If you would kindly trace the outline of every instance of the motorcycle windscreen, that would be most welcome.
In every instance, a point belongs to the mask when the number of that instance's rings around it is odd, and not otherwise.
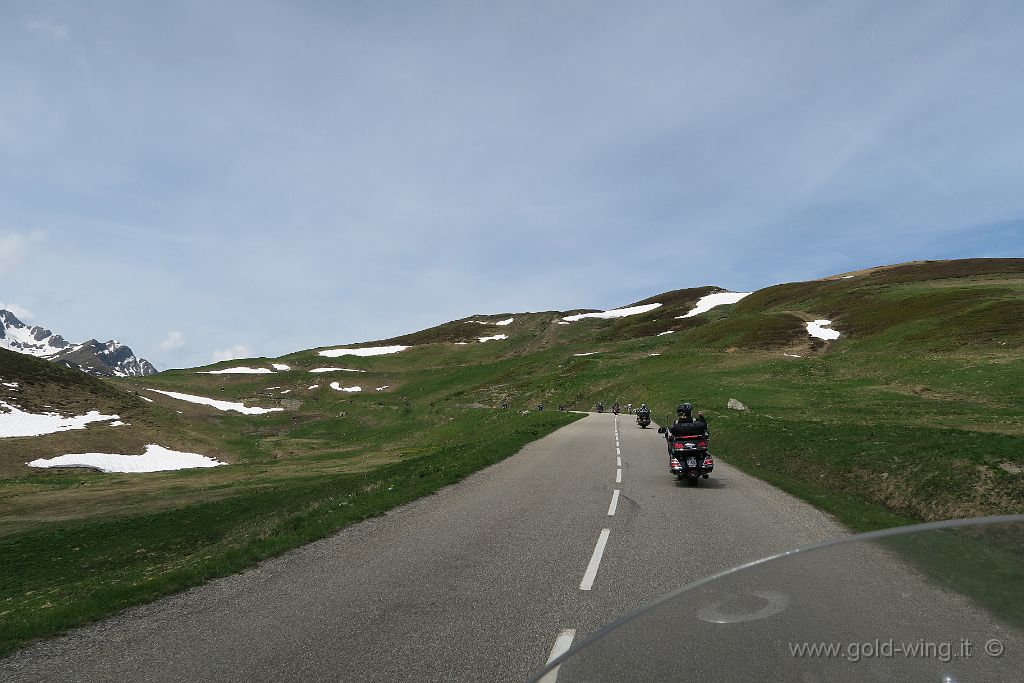
[[[1022,681],[1024,652],[1024,516],[914,526],[863,535],[762,560],[686,587],[623,619],[576,646],[544,671],[557,670],[557,681],[687,680],[700,681],[770,680],[799,681]]]

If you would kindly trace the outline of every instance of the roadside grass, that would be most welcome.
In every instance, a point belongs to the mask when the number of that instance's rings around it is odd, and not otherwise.
[[[978,527],[954,528],[895,536],[880,541],[881,546],[893,549],[935,583],[966,596],[1006,623],[1017,628],[1024,628],[1024,557],[1024,523],[1006,524],[999,523]]]
[[[434,430],[419,435],[416,442],[430,447],[416,456],[360,473],[327,473],[276,480],[269,476],[265,486],[254,490],[228,489],[228,497],[167,510],[24,532],[0,539],[0,656],[25,643],[103,617],[122,609],[246,568],[259,560],[323,537],[349,523],[373,516],[434,491],[517,452],[524,445],[580,417],[569,413],[547,412],[525,415],[491,412],[484,416],[467,412],[444,412]]]

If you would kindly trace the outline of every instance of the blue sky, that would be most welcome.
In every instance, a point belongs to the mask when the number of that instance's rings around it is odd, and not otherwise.
[[[1018,2],[462,2],[5,2],[0,5],[0,298],[73,340],[117,337],[162,368],[199,365],[230,353],[274,356],[301,348],[382,338],[474,314],[620,306],[665,290],[712,284],[739,291],[912,259],[1024,255],[1024,40],[1024,5]]]

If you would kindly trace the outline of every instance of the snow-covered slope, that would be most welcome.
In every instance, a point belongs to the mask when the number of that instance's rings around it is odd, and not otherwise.
[[[0,347],[19,352],[39,357],[49,357],[72,346],[59,335],[53,334],[50,330],[37,326],[30,327],[21,322],[12,312],[0,308]]]
[[[94,339],[78,344],[69,343],[61,336],[39,326],[27,326],[10,311],[0,308],[0,347],[49,360],[96,375],[121,376],[140,376],[156,374],[157,370],[149,361],[136,357],[130,348],[115,340],[102,343]]]

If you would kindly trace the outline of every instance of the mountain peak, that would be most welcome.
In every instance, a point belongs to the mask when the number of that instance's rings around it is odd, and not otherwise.
[[[0,308],[0,347],[57,362],[94,375],[119,376],[135,376],[156,374],[157,370],[149,361],[137,358],[129,347],[114,339],[102,344],[94,338],[79,344],[71,344],[60,335],[40,326],[27,326],[11,311]]]

